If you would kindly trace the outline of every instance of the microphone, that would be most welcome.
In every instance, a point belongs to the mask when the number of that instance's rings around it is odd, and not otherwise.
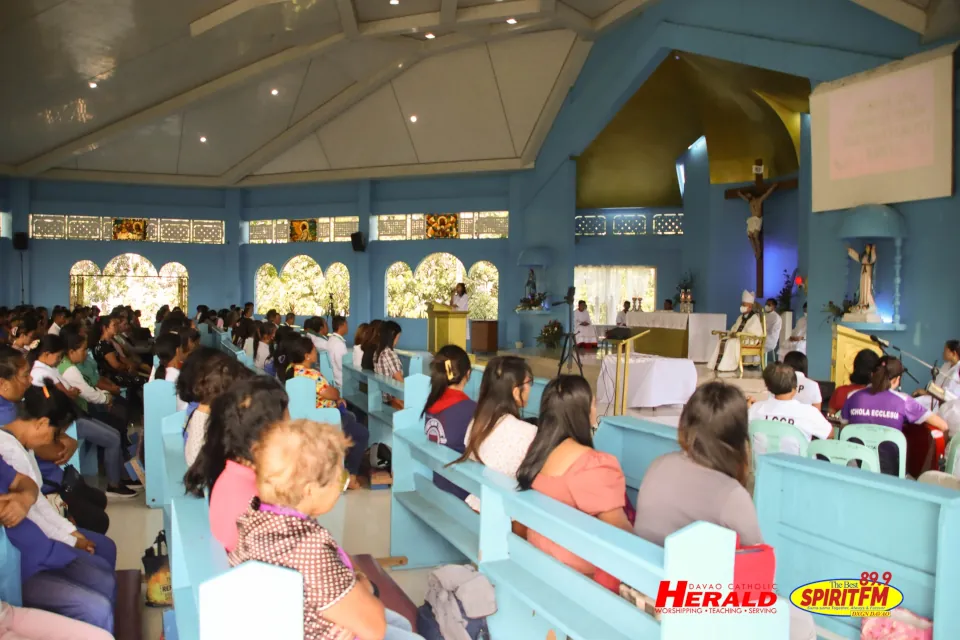
[[[880,338],[874,335],[869,335],[871,341],[884,347],[890,347],[891,345],[889,341]]]

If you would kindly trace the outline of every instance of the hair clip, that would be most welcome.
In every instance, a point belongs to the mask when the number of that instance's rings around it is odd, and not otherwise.
[[[453,368],[451,360],[445,360],[444,364],[446,370],[446,374],[448,382],[453,380],[456,377]]]
[[[50,393],[47,387],[44,385],[42,388],[44,396],[48,399],[50,399]]]

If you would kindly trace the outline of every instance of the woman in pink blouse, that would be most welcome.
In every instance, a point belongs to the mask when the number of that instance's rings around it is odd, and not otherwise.
[[[184,477],[184,484],[188,493],[201,497],[209,492],[210,502],[209,516],[212,534],[229,553],[237,546],[237,518],[248,509],[252,498],[257,495],[255,470],[253,466],[252,447],[266,427],[276,421],[289,418],[287,394],[277,380],[266,376],[259,376],[238,383],[217,398],[212,404],[205,442],[197,458]]]
[[[617,459],[613,455],[593,450],[593,431],[598,421],[595,402],[589,383],[580,376],[562,375],[547,384],[542,396],[537,433],[517,473],[517,480],[521,490],[533,489],[621,529],[633,532],[625,512],[625,477]],[[619,587],[618,581],[590,563],[530,529],[527,538],[528,542],[581,573],[592,577],[615,592]]]

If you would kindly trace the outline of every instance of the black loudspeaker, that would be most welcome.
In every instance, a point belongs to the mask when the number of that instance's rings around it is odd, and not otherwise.
[[[13,234],[13,245],[14,249],[20,251],[24,251],[28,249],[29,238],[27,233],[23,232],[17,232]]]
[[[352,233],[350,237],[353,250],[356,252],[364,252],[366,248],[366,242],[362,232],[358,231],[359,232]]]

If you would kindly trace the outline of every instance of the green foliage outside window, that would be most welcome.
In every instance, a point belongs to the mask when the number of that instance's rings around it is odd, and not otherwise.
[[[427,304],[431,302],[449,303],[455,286],[460,282],[465,283],[470,300],[470,318],[476,320],[496,320],[498,312],[499,277],[498,269],[491,263],[486,261],[476,262],[467,273],[461,260],[448,253],[438,253],[427,256],[420,264],[415,274],[405,262],[391,264],[386,273],[386,303],[388,317],[426,318]]]
[[[269,263],[263,265],[258,269],[255,280],[256,294],[256,313],[264,314],[271,309],[275,309],[282,314],[292,312],[299,316],[324,315],[329,314],[330,300],[329,295],[333,294],[335,314],[349,315],[350,281],[349,269],[341,263],[335,263],[329,266],[325,275],[317,262],[307,255],[298,255],[291,259],[279,274],[274,266]]]
[[[158,309],[165,304],[172,308],[178,306],[188,312],[188,287],[189,275],[184,265],[174,262],[165,264],[158,272],[151,262],[139,254],[127,253],[118,256],[109,261],[102,271],[90,260],[78,261],[70,270],[70,306],[82,305],[87,306],[97,305],[105,315],[115,306],[127,305],[142,312],[143,326],[152,326]]]

